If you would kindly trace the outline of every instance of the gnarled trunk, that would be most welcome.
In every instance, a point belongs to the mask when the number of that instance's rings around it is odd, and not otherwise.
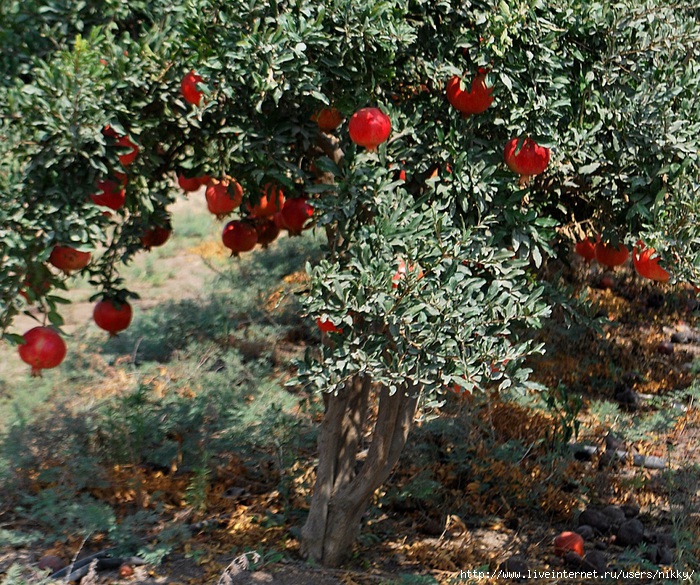
[[[402,389],[391,395],[386,387],[374,389],[369,378],[356,377],[341,393],[329,396],[319,438],[319,459],[316,482],[308,519],[302,530],[302,555],[328,566],[337,566],[350,554],[360,529],[361,518],[368,506],[373,493],[386,480],[404,448],[416,409],[417,396]],[[367,416],[368,404],[373,392],[378,392],[378,413],[371,444],[361,468],[357,471],[357,455]]]

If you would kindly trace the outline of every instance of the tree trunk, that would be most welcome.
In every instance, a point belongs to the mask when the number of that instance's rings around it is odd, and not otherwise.
[[[417,391],[401,389],[392,395],[383,387],[378,390],[378,415],[367,456],[361,467],[357,471],[357,456],[366,420],[369,398],[373,390],[370,378],[357,376],[341,393],[329,397],[319,437],[319,458],[315,487],[308,518],[302,530],[302,555],[327,566],[338,566],[352,551],[352,547],[360,529],[361,519],[375,491],[387,478],[399,458],[407,439],[417,404]]]

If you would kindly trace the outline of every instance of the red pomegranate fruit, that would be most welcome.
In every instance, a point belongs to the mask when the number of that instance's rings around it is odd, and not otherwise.
[[[595,248],[595,256],[597,261],[602,265],[609,269],[624,264],[628,257],[629,252],[625,245],[621,243],[617,248],[609,244],[598,241]]]
[[[287,199],[284,204],[280,213],[282,223],[284,228],[287,229],[290,236],[299,236],[303,230],[307,221],[313,216],[313,207],[303,198],[296,199]]]
[[[231,213],[235,209],[241,205],[243,197],[243,190],[239,183],[229,177],[225,177],[220,180],[211,178],[209,181],[205,193],[208,209],[220,219]]]
[[[523,140],[519,149],[518,149],[521,139],[517,138],[513,138],[507,142],[504,151],[504,159],[507,165],[511,170],[520,175],[520,185],[527,185],[531,177],[540,174],[546,170],[550,160],[550,151],[548,148],[539,146],[535,141],[528,137]]]
[[[407,267],[407,266],[404,260],[399,260],[398,267],[397,271],[392,278],[392,288],[396,289],[399,285],[399,282],[406,277],[407,272],[411,272],[415,271],[415,266],[411,265]],[[423,276],[423,271],[419,269],[417,277],[420,280]]]
[[[199,190],[202,186],[207,184],[210,178],[206,175],[198,177],[188,178],[184,176],[181,172],[178,176],[178,185],[186,192],[193,192]]]
[[[446,92],[449,103],[465,117],[482,113],[492,104],[494,98],[491,95],[493,87],[486,87],[486,81],[487,70],[480,68],[477,74],[472,81],[470,91],[463,90],[461,86],[461,79],[457,76],[453,76],[447,84]]]
[[[171,228],[162,226],[153,226],[146,230],[141,238],[141,242],[144,249],[149,250],[153,247],[158,247],[164,245],[168,240],[172,232]]]
[[[92,201],[97,205],[107,207],[115,211],[124,206],[126,193],[122,185],[116,181],[110,180],[98,181],[97,185],[99,192],[90,196]]]
[[[574,552],[581,557],[583,557],[585,553],[584,546],[584,540],[578,533],[566,531],[559,534],[553,541],[554,551],[557,556],[563,557],[568,552]]]
[[[110,298],[106,298],[96,304],[93,313],[93,318],[98,327],[109,332],[111,337],[127,328],[131,322],[133,314],[131,305],[127,302],[118,302]]]
[[[280,232],[280,228],[277,224],[274,219],[268,218],[256,223],[255,228],[257,235],[257,242],[261,247],[266,248],[277,238]]]
[[[342,329],[333,324],[329,319],[318,317],[315,321],[319,330],[323,333],[342,333]]]
[[[257,232],[254,226],[249,223],[239,220],[235,220],[228,223],[224,228],[222,235],[223,244],[232,251],[232,256],[239,256],[240,253],[249,251],[253,249],[257,243]]]
[[[56,245],[53,249],[49,258],[49,263],[66,273],[83,269],[90,261],[92,255],[88,252],[82,252],[68,246]]]
[[[344,118],[340,112],[336,108],[328,107],[324,107],[314,114],[311,119],[316,122],[320,130],[324,132],[331,132],[337,129],[343,122]]]
[[[57,367],[64,360],[67,350],[66,345],[62,338],[53,328],[45,326],[38,326],[26,332],[23,336],[25,343],[21,344],[18,349],[20,357],[23,361],[32,367],[32,376],[37,376],[41,375],[41,370]]]
[[[283,208],[285,199],[283,191],[279,186],[272,183],[267,183],[262,190],[262,194],[257,204],[253,205],[247,204],[246,209],[253,218],[267,218],[273,216]]]
[[[583,258],[587,264],[591,262],[591,261],[595,259],[595,243],[590,240],[590,238],[587,238],[576,243],[575,248],[576,254]]]
[[[116,145],[123,148],[128,148],[129,150],[118,157],[122,166],[126,167],[133,163],[139,152],[139,149],[137,145],[131,141],[130,137],[120,135],[108,124],[103,130],[103,135],[116,139]]]
[[[371,151],[375,151],[378,145],[387,140],[391,131],[391,123],[390,118],[379,109],[371,107],[361,109],[354,113],[349,122],[348,129],[350,138],[354,143],[364,147]]]
[[[634,248],[632,257],[634,266],[637,273],[641,276],[648,279],[663,283],[669,282],[670,274],[663,268],[659,264],[659,259],[653,248],[648,248],[640,239]]]
[[[185,75],[181,81],[181,92],[186,102],[190,104],[199,106],[200,105],[203,92],[197,89],[197,84],[203,82],[203,78],[197,74],[192,70]]]

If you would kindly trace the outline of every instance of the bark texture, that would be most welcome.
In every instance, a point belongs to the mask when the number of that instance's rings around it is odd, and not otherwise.
[[[417,398],[415,389],[402,389],[390,395],[388,388],[373,388],[369,378],[356,377],[340,394],[329,397],[319,437],[319,459],[315,487],[308,518],[302,530],[302,555],[327,566],[337,566],[349,556],[359,532],[362,518],[376,489],[384,483],[397,462],[406,442],[416,410]],[[371,443],[364,460],[358,470],[358,456],[366,423],[369,400],[374,393],[378,394],[378,412]]]

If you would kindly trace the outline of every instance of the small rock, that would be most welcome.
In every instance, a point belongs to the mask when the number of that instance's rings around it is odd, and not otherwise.
[[[53,572],[59,571],[66,566],[63,560],[60,556],[54,555],[44,555],[39,559],[38,564],[38,569],[43,570],[50,570]]]
[[[657,348],[657,352],[663,355],[670,355],[674,353],[675,346],[673,342],[665,341],[658,344]]]
[[[574,568],[578,568],[582,566],[583,558],[577,553],[572,551],[568,551],[563,557],[564,562],[566,566]]]
[[[575,530],[585,541],[593,539],[594,534],[594,529],[589,525],[584,524],[577,527]]]
[[[589,569],[598,571],[598,573],[604,573],[607,568],[607,556],[602,552],[598,550],[592,550],[586,554],[583,560],[582,567],[585,570]]]
[[[655,536],[655,542],[660,545],[666,548],[675,548],[676,544],[673,536],[669,534],[657,533]]]
[[[600,533],[606,533],[610,530],[611,524],[609,518],[599,510],[591,508],[586,508],[581,514],[578,519],[579,526],[588,525]]]
[[[526,579],[528,575],[529,567],[526,561],[519,555],[513,555],[501,563],[500,569],[511,574],[511,579],[519,580],[522,579]]]
[[[605,438],[605,444],[607,450],[617,450],[621,449],[624,450],[625,446],[624,441],[611,432],[609,432]]]
[[[623,546],[637,546],[644,540],[644,527],[641,521],[636,519],[632,519],[624,522],[617,531],[617,535],[616,544]]]
[[[683,329],[672,334],[671,338],[671,342],[684,344],[693,343],[700,343],[700,332],[687,328],[689,329]]]
[[[646,550],[644,554],[644,558],[645,558],[654,564],[658,564],[659,551],[659,547],[655,545],[650,545]]]
[[[624,511],[627,518],[633,518],[639,515],[640,509],[639,505],[633,504],[625,504],[621,506],[622,510]]]
[[[635,391],[628,387],[624,387],[615,393],[614,398],[617,401],[623,406],[629,409],[634,410],[638,408],[640,401],[639,397]]]
[[[613,505],[607,505],[602,511],[609,519],[612,526],[615,527],[620,525],[626,520],[626,516],[624,511],[619,506]]]
[[[671,565],[674,560],[674,555],[672,550],[664,546],[659,546],[658,565]]]

